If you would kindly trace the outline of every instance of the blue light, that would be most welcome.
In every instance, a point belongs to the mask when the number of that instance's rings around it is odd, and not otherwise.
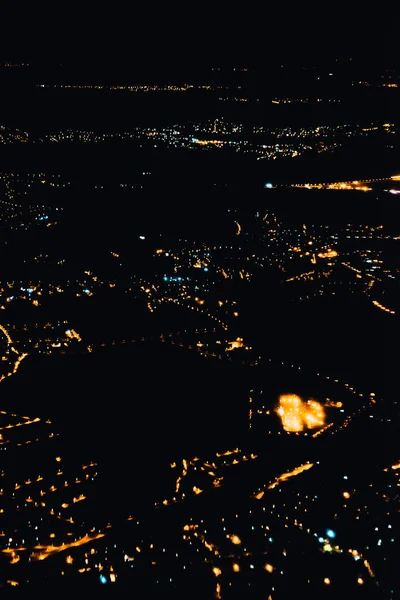
[[[166,276],[164,276],[163,279],[164,281],[168,281],[168,277]]]
[[[266,186],[264,187],[269,189],[273,187],[272,183],[267,183],[264,185]]]
[[[27,291],[30,295],[33,291],[33,289],[29,288],[27,288]]]
[[[204,267],[204,271],[208,271],[208,267]]]
[[[102,584],[106,584],[107,583],[107,579],[102,573],[100,576],[100,581]]]
[[[86,288],[86,289],[83,290],[84,293],[89,294],[90,294],[90,290]]]
[[[71,332],[70,328],[69,330],[66,330],[66,334],[68,334],[68,336]]]
[[[318,540],[320,543],[324,543],[325,541],[325,539],[321,537],[319,537]]]
[[[198,142],[198,138],[194,138],[193,136],[192,141],[193,143],[197,143]]]
[[[336,533],[332,530],[331,529],[327,529],[326,532],[327,536],[332,539],[336,537]]]

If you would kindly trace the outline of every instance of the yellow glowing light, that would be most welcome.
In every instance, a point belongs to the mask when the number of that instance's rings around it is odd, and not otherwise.
[[[363,580],[360,576],[357,580],[357,583],[361,585],[362,584],[365,582]]]
[[[222,573],[221,569],[217,568],[219,567],[214,567],[213,570],[214,575],[218,577]]]
[[[234,572],[239,572],[240,570],[240,566],[236,563],[234,563],[232,567]]]
[[[324,578],[324,583],[328,585],[330,584],[330,579],[328,578]]]
[[[289,472],[284,473],[275,479],[268,487],[268,489],[274,489],[281,482],[298,475],[305,471],[306,471],[313,467],[315,465],[312,463],[306,463],[297,467],[291,471]],[[255,497],[258,498],[259,494]]]
[[[276,412],[281,417],[283,428],[289,432],[298,432],[303,431],[304,427],[310,428],[322,427],[325,423],[325,413],[322,405],[314,400],[310,400],[306,402],[302,401],[299,396],[291,394],[292,395],[281,395],[279,399],[279,406]]]
[[[74,497],[73,499],[73,503],[76,503],[82,501],[86,499],[86,495],[85,497],[82,493],[79,497]]]
[[[241,544],[241,539],[236,535],[232,535],[230,538],[230,540],[233,544],[237,545]]]
[[[235,341],[229,342],[230,347],[226,348],[227,351],[231,351],[235,349],[243,347],[243,338],[236,338],[236,340]]]
[[[325,252],[318,253],[318,257],[321,258],[333,258],[338,256],[338,252],[330,249]]]
[[[264,567],[264,569],[270,573],[272,573],[274,569],[274,567],[270,564],[266,564]]]
[[[222,147],[224,144],[224,142],[220,140],[203,140],[197,139],[193,142],[196,143],[202,146],[210,145],[214,145],[218,147]]]
[[[82,341],[81,337],[80,336],[76,331],[72,329],[73,330],[68,330],[65,332],[68,338],[72,339],[76,339],[78,342]]]
[[[87,534],[81,538],[73,542],[59,546],[50,545],[46,546],[42,545],[38,545],[33,548],[36,550],[42,551],[38,553],[31,553],[31,560],[43,560],[52,555],[66,550],[70,548],[77,547],[81,546],[90,542],[101,538],[105,536],[105,534],[101,533],[94,536],[90,536]],[[72,520],[69,522],[73,522]]]
[[[392,310],[386,307],[377,301],[375,300],[374,299],[373,304],[382,310],[388,313],[392,314],[396,314],[395,311]]]
[[[371,568],[371,567],[368,561],[365,558],[364,563],[364,565],[367,569],[369,574],[371,577],[375,577],[375,575]]]
[[[343,497],[347,499],[350,498],[350,493],[348,492],[343,492]]]

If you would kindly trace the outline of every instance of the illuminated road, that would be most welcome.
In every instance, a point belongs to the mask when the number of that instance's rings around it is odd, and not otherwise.
[[[19,353],[15,348],[12,341],[11,337],[7,331],[4,326],[0,325],[0,331],[3,333],[7,340],[7,349],[5,353],[2,358],[6,362],[12,363],[11,356],[13,357],[15,362],[12,366],[12,369],[7,372],[0,375],[0,384],[7,377],[14,375],[17,372],[21,362],[29,354],[25,353]]]
[[[368,179],[361,180],[333,182],[311,183],[301,183],[285,185],[281,187],[286,187],[302,189],[315,190],[327,189],[332,190],[349,190],[366,192],[373,191],[371,184],[373,184],[393,181],[397,182],[400,181],[400,175],[394,175],[389,177]],[[393,193],[397,193],[397,190],[389,190]]]

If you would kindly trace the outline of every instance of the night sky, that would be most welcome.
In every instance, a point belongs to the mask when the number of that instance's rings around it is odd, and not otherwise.
[[[225,9],[213,6],[208,8],[203,4],[179,10],[170,6],[123,8],[110,12],[110,7],[74,11],[65,5],[64,12],[59,8],[48,11],[32,8],[24,9],[24,20],[17,5],[1,10],[0,19],[8,25],[3,29],[0,55],[9,60],[25,60],[58,61],[81,63],[116,63],[127,65],[144,64],[151,68],[163,66],[169,70],[173,64],[196,69],[199,65],[232,64],[243,65],[249,63],[267,66],[282,61],[291,62],[320,63],[339,56],[351,56],[367,64],[391,64],[397,60],[395,27],[392,19],[382,22],[380,15],[361,13],[347,8],[346,12],[340,10],[336,4],[312,10],[303,4],[294,9],[287,5],[255,6],[251,9],[247,2],[245,7]]]

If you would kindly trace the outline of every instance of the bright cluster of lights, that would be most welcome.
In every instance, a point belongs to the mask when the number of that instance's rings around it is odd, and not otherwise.
[[[276,412],[281,417],[283,428],[289,432],[299,432],[305,429],[310,429],[324,426],[325,422],[325,413],[322,405],[318,402],[314,400],[303,401],[299,396],[291,394],[289,395],[281,395],[279,399],[279,406]]]

